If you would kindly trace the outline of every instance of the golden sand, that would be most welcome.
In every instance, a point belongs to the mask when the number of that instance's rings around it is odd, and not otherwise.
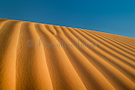
[[[0,90],[134,90],[135,88],[135,39],[127,37],[105,33],[94,31],[74,28],[64,27],[59,26],[28,22],[12,20],[4,19],[0,19]]]

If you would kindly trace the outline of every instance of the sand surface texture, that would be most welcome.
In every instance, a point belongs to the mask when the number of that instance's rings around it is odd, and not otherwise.
[[[0,19],[0,90],[135,90],[135,39],[127,37],[105,33],[94,31],[74,28],[64,27],[59,26],[28,22],[12,20],[4,19]]]

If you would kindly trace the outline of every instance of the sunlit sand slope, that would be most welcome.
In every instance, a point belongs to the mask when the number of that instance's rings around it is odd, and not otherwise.
[[[0,90],[135,90],[135,39],[127,37],[110,34],[104,33],[88,30],[73,28],[51,25],[19,21],[3,19],[0,19]]]

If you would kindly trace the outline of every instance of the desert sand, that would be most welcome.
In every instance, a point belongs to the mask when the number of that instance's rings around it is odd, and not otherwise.
[[[135,39],[123,36],[116,35],[100,32],[88,30],[67,27],[37,23],[21,21],[4,19],[0,19],[0,90],[135,90]]]

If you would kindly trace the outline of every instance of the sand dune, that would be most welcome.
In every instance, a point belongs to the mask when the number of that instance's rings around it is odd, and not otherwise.
[[[105,33],[100,32],[81,29],[65,27],[36,23],[4,19],[0,19],[0,90],[135,90],[135,39],[127,37]]]

